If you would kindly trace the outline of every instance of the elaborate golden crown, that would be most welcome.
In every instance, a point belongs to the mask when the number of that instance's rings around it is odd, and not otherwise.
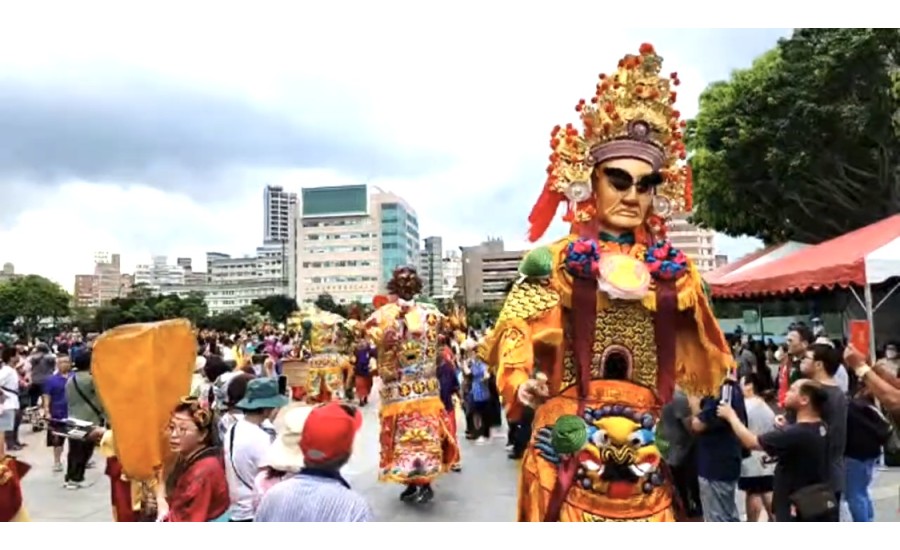
[[[569,204],[564,220],[576,223],[589,221],[596,216],[591,177],[595,165],[617,158],[636,158],[647,161],[664,177],[653,200],[653,214],[664,221],[674,213],[691,211],[692,205],[692,184],[683,141],[684,122],[674,107],[677,95],[673,88],[680,83],[675,72],[667,78],[661,77],[662,59],[650,44],[641,44],[638,55],[626,55],[620,62],[614,75],[600,74],[595,94],[589,102],[583,99],[578,102],[575,110],[581,114],[583,128],[581,132],[571,124],[555,127],[551,133],[551,154],[543,193],[531,212],[529,237],[533,242],[540,238],[552,221],[560,202],[567,200]]]

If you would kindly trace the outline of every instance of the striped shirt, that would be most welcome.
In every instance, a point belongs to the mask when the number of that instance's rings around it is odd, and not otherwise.
[[[277,484],[264,495],[255,516],[255,522],[369,522],[374,520],[370,506],[363,497],[355,492],[339,477],[324,476],[318,473],[302,472],[294,477]]]

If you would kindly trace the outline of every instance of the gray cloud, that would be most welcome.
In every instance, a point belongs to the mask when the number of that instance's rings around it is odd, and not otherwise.
[[[0,183],[15,180],[47,185],[73,178],[97,181],[135,181],[170,190],[176,189],[198,197],[215,180],[233,170],[243,168],[333,168],[352,176],[414,177],[443,167],[450,159],[394,149],[355,125],[353,133],[345,130],[346,113],[335,112],[335,124],[329,128],[313,128],[296,118],[282,113],[268,112],[241,100],[168,85],[143,75],[127,74],[112,80],[96,79],[103,85],[87,88],[78,86],[93,74],[69,87],[66,82],[28,82],[0,76]],[[330,101],[309,109],[327,108],[338,103]]]

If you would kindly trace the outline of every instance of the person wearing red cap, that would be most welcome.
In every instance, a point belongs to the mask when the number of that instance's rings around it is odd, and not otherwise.
[[[274,486],[262,498],[255,517],[255,522],[363,522],[374,521],[371,508],[362,496],[352,490],[349,484],[339,472],[352,456],[354,439],[362,424],[362,416],[358,410],[350,405],[333,402],[318,406],[310,412],[303,427],[299,444],[304,460],[304,466],[297,475]]]

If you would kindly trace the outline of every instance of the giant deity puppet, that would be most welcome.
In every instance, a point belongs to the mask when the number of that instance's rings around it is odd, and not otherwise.
[[[382,383],[380,412],[380,451],[379,480],[406,485],[400,499],[407,502],[426,502],[433,498],[432,481],[449,470],[458,460],[459,450],[451,430],[451,424],[441,400],[437,369],[438,338],[442,315],[434,305],[416,302],[415,297],[421,291],[422,284],[414,269],[407,267],[396,268],[388,285],[389,299],[382,297],[375,302],[377,309],[366,322],[370,335],[378,350],[377,369]]]
[[[308,368],[306,386],[306,400],[312,403],[323,403],[331,401],[344,401],[347,396],[348,377],[352,383],[352,364],[351,359],[353,334],[344,317],[312,306],[300,314],[303,333],[302,347],[309,349],[310,355],[307,361]]]
[[[703,282],[694,264],[664,238],[667,218],[691,209],[691,181],[682,140],[684,123],[675,107],[677,75],[661,76],[661,59],[650,44],[643,44],[638,54],[624,57],[613,75],[600,75],[594,98],[576,104],[584,129],[569,125],[553,129],[550,140],[552,150],[545,187],[529,218],[531,241],[541,238],[562,202],[568,203],[565,219],[572,224],[569,236],[528,253],[520,268],[521,277],[509,294],[488,344],[489,363],[499,366],[498,384],[510,418],[514,421],[529,407],[534,413],[534,436],[520,467],[519,521],[674,521],[676,497],[655,439],[662,406],[670,400],[676,384],[689,394],[715,394],[733,360],[708,303]]]

